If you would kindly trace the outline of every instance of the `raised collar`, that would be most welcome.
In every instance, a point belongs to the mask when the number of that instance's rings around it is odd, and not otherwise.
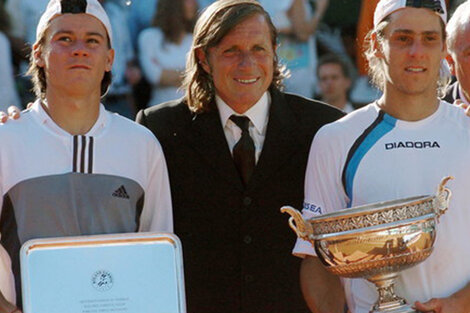
[[[30,111],[35,120],[42,125],[45,125],[49,130],[58,135],[63,136],[72,136],[72,135],[57,125],[47,113],[41,104],[41,100],[37,99],[33,104]],[[110,121],[110,113],[105,110],[103,104],[100,104],[99,115],[97,120],[91,129],[84,135],[87,136],[97,136],[102,133]]]

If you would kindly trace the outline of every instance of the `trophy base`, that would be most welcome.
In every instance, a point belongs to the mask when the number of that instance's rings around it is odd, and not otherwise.
[[[397,303],[389,303],[391,304],[384,306],[379,307],[381,308],[375,308],[371,311],[368,313],[419,313],[419,312],[413,309],[410,305]]]
[[[376,285],[379,296],[377,301],[369,313],[419,313],[410,306],[405,299],[400,297],[395,294],[394,289],[394,282],[399,273],[393,272],[385,274],[381,274],[367,278]]]

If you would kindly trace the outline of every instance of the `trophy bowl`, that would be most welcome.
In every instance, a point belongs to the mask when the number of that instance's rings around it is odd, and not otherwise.
[[[370,312],[405,313],[417,312],[407,304],[406,300],[396,295],[394,289],[394,282],[399,272],[423,261],[431,254],[436,235],[436,225],[440,217],[447,210],[451,192],[444,186],[451,177],[445,177],[441,182],[435,195],[427,195],[377,203],[346,209],[304,220],[300,212],[293,208],[288,206],[281,208],[281,212],[286,212],[291,215],[289,222],[290,227],[295,231],[298,237],[308,241],[314,246],[317,255],[327,270],[333,274],[348,278],[364,278],[375,284],[378,290],[379,297]]]

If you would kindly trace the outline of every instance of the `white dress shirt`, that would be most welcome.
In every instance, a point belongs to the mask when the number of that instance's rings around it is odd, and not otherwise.
[[[269,93],[265,92],[258,102],[243,114],[238,114],[219,97],[216,94],[216,103],[219,113],[221,121],[230,151],[233,153],[233,148],[240,138],[242,131],[230,118],[231,115],[247,116],[250,119],[249,130],[250,135],[254,142],[255,148],[255,157],[257,162],[261,153],[266,134],[266,131],[269,118],[269,109],[271,101]]]

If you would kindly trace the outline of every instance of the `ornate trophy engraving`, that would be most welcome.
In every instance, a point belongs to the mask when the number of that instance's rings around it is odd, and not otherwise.
[[[445,177],[441,182],[435,195],[421,196],[361,206],[319,216],[305,221],[299,211],[289,206],[281,208],[281,212],[290,214],[289,225],[296,233],[298,237],[311,242],[315,249],[318,256],[328,271],[339,276],[350,278],[365,278],[376,285],[379,296],[370,313],[416,313],[405,300],[394,293],[394,281],[400,271],[413,266],[423,261],[431,254],[436,234],[436,225],[440,217],[447,209],[452,192],[444,186],[451,177]]]

